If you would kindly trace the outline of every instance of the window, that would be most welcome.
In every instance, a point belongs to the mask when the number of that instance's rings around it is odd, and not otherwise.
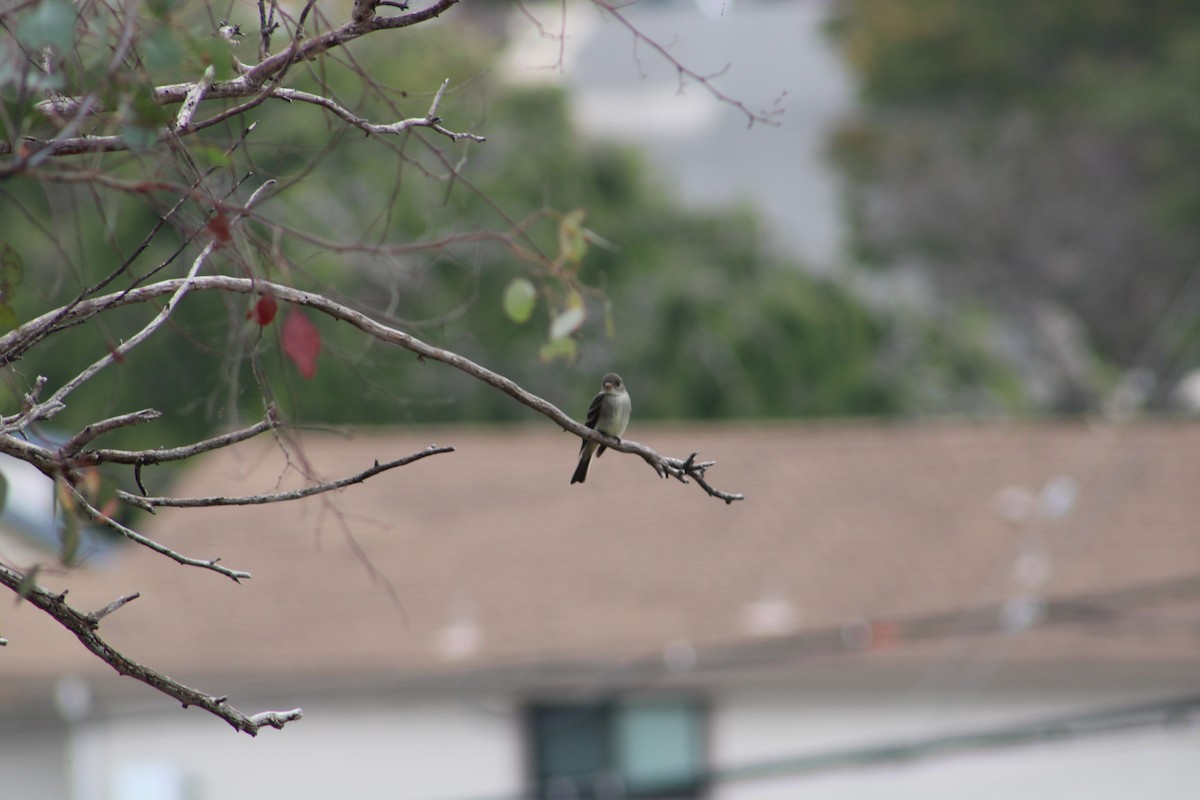
[[[585,704],[536,704],[529,710],[533,795],[544,800],[610,800],[614,798],[695,798],[701,795],[704,772],[704,745],[701,710],[696,702],[679,697],[619,700]]]

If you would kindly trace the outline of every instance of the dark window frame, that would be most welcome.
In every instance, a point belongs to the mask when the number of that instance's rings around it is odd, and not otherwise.
[[[577,697],[539,696],[529,698],[522,703],[522,721],[526,785],[529,797],[538,800],[558,800],[565,797],[574,800],[613,800],[620,798],[643,800],[701,800],[708,796],[708,780],[710,769],[710,708],[705,699],[694,694],[666,693],[638,694],[611,694],[583,699]],[[617,772],[617,719],[622,710],[654,705],[663,702],[679,702],[685,704],[694,716],[698,751],[697,769],[693,779],[670,787],[640,789],[626,786]],[[549,712],[569,712],[574,709],[583,714],[600,714],[606,735],[603,746],[603,767],[597,771],[591,785],[584,785],[583,791],[555,794],[542,771],[539,717]],[[597,787],[597,781],[603,781],[605,771],[614,774],[611,783]]]

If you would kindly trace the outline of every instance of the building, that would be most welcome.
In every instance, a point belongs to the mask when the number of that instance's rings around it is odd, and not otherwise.
[[[304,719],[251,738],[115,673],[29,604],[0,606],[0,764],[5,796],[42,800],[385,797],[431,800],[537,797],[886,798],[1184,797],[1200,779],[1199,732],[1188,716],[1200,706],[1200,491],[1200,425],[1163,421],[1116,427],[1092,423],[636,425],[628,435],[666,454],[716,459],[711,481],[748,498],[730,506],[653,473],[638,457],[606,453],[581,487],[568,485],[578,443],[546,426],[376,431],[287,439],[287,456],[267,437],[204,458],[178,482],[177,496],[243,495],[344,476],[436,443],[457,448],[339,491],[289,504],[162,510],[139,529],[179,551],[253,573],[242,585],[135,547],[105,566],[63,574],[46,567],[38,580],[89,611],[137,590],[142,596],[103,620],[99,632],[127,656],[228,700],[244,712],[303,707]]]

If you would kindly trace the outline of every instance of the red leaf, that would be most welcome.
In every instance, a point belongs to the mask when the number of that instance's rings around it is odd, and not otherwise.
[[[319,332],[313,323],[298,308],[292,307],[283,323],[282,342],[285,355],[294,362],[301,376],[306,379],[314,378],[316,371],[316,359],[321,349],[321,341]]]
[[[278,304],[272,293],[266,293],[260,297],[252,309],[247,314],[247,318],[264,327],[270,323],[276,316]]]
[[[104,503],[98,510],[102,516],[110,520],[114,520],[120,508],[118,498],[114,496]]]
[[[231,235],[228,220],[222,211],[218,210],[214,216],[209,221],[205,227],[214,240],[217,248],[221,247],[230,241]]]

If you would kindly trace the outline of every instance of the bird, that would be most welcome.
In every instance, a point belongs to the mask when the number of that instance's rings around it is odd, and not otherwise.
[[[624,433],[630,419],[631,407],[631,400],[622,379],[618,374],[609,372],[603,377],[601,390],[592,401],[589,407],[585,425],[590,428],[619,439]],[[593,455],[599,456],[605,451],[606,446],[585,438],[581,445],[578,463],[570,483],[583,483],[586,479],[590,462]]]

